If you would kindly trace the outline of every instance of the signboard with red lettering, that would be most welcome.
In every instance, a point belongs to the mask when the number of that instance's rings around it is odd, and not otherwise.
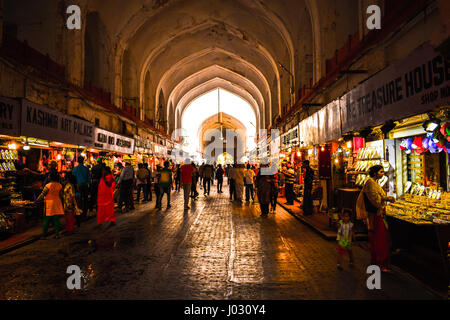
[[[342,97],[341,102],[341,117],[343,133],[360,130],[364,128],[383,124],[391,119],[398,120],[411,116],[424,113],[440,106],[450,105],[450,64],[428,44],[424,44],[415,50],[407,57],[400,62],[395,63],[364,82]]]

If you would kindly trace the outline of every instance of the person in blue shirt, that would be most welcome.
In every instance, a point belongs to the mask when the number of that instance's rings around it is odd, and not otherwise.
[[[78,158],[78,165],[73,169],[72,174],[76,177],[78,193],[79,191],[81,200],[80,198],[82,213],[82,217],[86,217],[88,209],[89,203],[89,195],[91,179],[91,175],[89,170],[84,164],[84,159],[81,155]],[[80,226],[80,222],[77,218],[77,225]]]

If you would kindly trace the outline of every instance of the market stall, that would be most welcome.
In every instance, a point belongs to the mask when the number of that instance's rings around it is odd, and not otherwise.
[[[42,203],[38,204],[34,203],[35,199],[41,193],[45,176],[49,169],[49,162],[56,161],[57,169],[62,175],[73,168],[78,153],[84,148],[93,144],[93,125],[86,121],[31,102],[25,99],[18,100],[1,98],[0,105],[10,111],[10,118],[1,120],[0,139],[1,158],[0,181],[1,181],[2,197],[5,201],[2,212],[15,225],[10,230],[10,234],[22,231],[34,225],[42,219]]]
[[[125,161],[129,161],[135,165],[137,161],[134,155],[135,140],[131,137],[124,136],[119,134],[95,127],[95,134],[94,147],[100,151],[99,155],[102,156],[104,163],[112,169],[114,168],[117,163],[122,163],[123,166]]]

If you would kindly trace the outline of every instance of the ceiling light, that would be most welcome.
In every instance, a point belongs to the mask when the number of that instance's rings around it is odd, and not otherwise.
[[[28,145],[24,145],[23,148],[23,150],[30,150],[30,146]]]

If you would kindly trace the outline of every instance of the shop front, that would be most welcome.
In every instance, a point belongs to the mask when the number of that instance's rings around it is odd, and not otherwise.
[[[136,162],[136,158],[134,156],[135,142],[134,138],[122,135],[102,129],[95,127],[95,135],[94,148],[100,151],[99,154],[103,159],[104,163],[112,169],[113,169],[120,163],[122,166],[125,165],[125,161],[129,161],[135,167],[137,166]]]
[[[149,168],[153,168],[154,164],[153,149],[153,142],[152,144],[153,137],[149,135],[143,136],[144,135],[137,136],[139,135],[135,135],[134,138],[135,139],[134,158],[135,158],[137,163],[143,163],[148,164]]]
[[[94,126],[86,121],[31,102],[25,99],[18,100],[5,98],[0,98],[0,109],[2,116],[0,120],[0,145],[1,153],[0,168],[2,215],[3,226],[6,219],[12,227],[2,236],[8,236],[26,230],[42,219],[42,204],[35,204],[35,200],[42,190],[45,175],[49,170],[50,163],[55,161],[59,173],[63,176],[66,171],[70,171],[74,166],[78,155],[82,153],[83,148],[93,145],[94,133]]]
[[[400,265],[439,290],[447,290],[449,281],[447,253],[447,248],[450,241],[450,213],[448,204],[449,186],[449,171],[450,125],[450,97],[449,93],[450,75],[449,64],[426,43],[414,51],[404,60],[392,65],[352,90],[341,99],[341,110],[342,130],[344,134],[359,132],[365,139],[363,147],[355,152],[356,158],[354,164],[348,172],[350,181],[361,187],[367,178],[367,169],[376,164],[382,165],[387,174],[378,181],[388,194],[398,199],[387,206],[387,220],[392,241],[393,262]]]
[[[164,161],[166,160],[168,155],[167,152],[167,147],[158,143],[155,143],[154,147],[155,165],[158,165],[162,167],[164,165]]]
[[[304,184],[305,176],[305,171],[302,165],[302,161],[309,161],[309,165],[314,173],[312,190],[313,212],[318,214],[323,209],[327,208],[326,201],[327,203],[327,179],[328,177],[323,169],[326,164],[324,161],[329,151],[327,145],[324,143],[325,139],[321,144],[320,128],[322,119],[319,118],[319,113],[317,112],[309,117],[301,121],[298,126],[299,130],[299,144],[301,147],[297,152],[299,156],[300,178],[300,183],[303,188]]]

